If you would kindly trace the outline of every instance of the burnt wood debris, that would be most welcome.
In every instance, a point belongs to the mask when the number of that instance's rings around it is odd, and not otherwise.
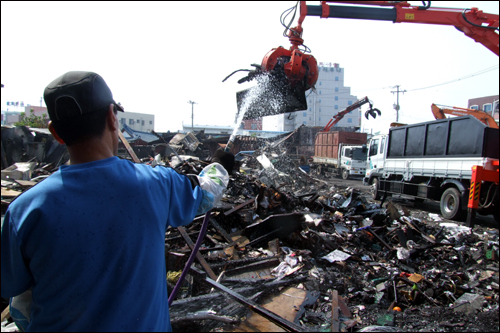
[[[354,180],[348,183],[331,175],[306,173],[302,156],[312,156],[312,142],[318,129],[302,127],[293,132],[267,140],[251,137],[237,137],[232,148],[236,152],[245,152],[237,156],[237,165],[223,199],[212,211],[206,236],[186,279],[170,309],[173,331],[180,331],[443,331],[499,331],[499,303],[498,226],[487,219],[470,229],[462,222],[445,220],[438,214],[422,208],[422,204],[396,196],[373,201],[369,188]],[[48,131],[18,127],[2,127],[2,219],[8,205],[18,196],[47,177],[69,160],[65,148],[52,139]],[[197,174],[206,166],[213,153],[227,141],[227,136],[213,136],[199,132],[190,134],[170,133],[155,133],[148,136],[126,135],[131,151],[120,145],[119,157],[137,161],[159,168],[170,167],[182,174]],[[171,292],[190,254],[203,220],[202,215],[185,227],[165,230],[165,253],[168,287]],[[2,299],[2,328],[13,321],[8,314],[7,300]]]

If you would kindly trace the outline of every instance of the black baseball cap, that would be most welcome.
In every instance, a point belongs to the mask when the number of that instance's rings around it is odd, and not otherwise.
[[[48,85],[44,91],[44,98],[50,119],[53,121],[63,120],[104,109],[111,104],[115,105],[116,110],[124,112],[123,107],[114,101],[111,91],[101,76],[93,72],[79,71],[70,71],[57,78]],[[69,99],[76,103],[77,108],[66,108]]]

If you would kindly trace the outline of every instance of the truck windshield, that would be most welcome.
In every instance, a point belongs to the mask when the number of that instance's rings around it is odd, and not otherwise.
[[[357,149],[353,149],[353,154],[352,159],[355,160],[366,160],[367,158],[367,151],[365,150],[364,154],[361,148],[355,148]]]

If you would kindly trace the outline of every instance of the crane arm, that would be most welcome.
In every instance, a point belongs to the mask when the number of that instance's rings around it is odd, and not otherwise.
[[[485,112],[484,111],[464,108],[456,107],[449,107],[439,106],[435,104],[431,104],[431,109],[435,119],[444,119],[446,118],[445,114],[460,116],[470,115],[473,116],[488,126],[492,128],[499,128],[498,124],[495,122],[494,118]]]
[[[444,25],[449,25],[454,26],[461,31],[467,36],[482,44],[497,55],[499,55],[499,15],[485,13],[477,8],[465,9],[443,8],[431,8],[430,3],[426,6],[412,6],[406,1],[322,1],[320,6],[315,6],[305,5],[305,1],[301,1],[299,22],[301,23],[306,16],[319,16],[322,18],[338,18],[357,19],[380,20],[391,21],[395,23],[414,23]],[[327,3],[355,4],[358,6],[338,6],[328,5]],[[372,6],[387,7],[393,8],[375,8]]]

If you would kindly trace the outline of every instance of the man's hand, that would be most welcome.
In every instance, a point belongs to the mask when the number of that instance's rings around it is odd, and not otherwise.
[[[235,164],[235,157],[232,153],[223,151],[222,149],[218,149],[213,156],[211,160],[212,163],[215,162],[219,163],[225,168],[229,175],[231,175]]]

